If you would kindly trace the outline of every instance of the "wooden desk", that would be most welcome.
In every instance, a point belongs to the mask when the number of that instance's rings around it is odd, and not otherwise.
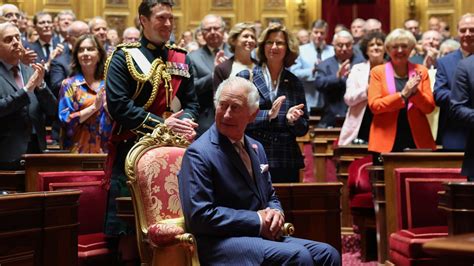
[[[21,170],[17,171],[0,171],[0,190],[9,191],[14,191],[19,192],[24,191],[25,187],[25,172],[24,170]]]
[[[355,145],[351,144],[351,145],[338,146],[334,151],[334,157],[337,163],[337,171],[336,173],[338,181],[343,183],[341,202],[342,211],[341,218],[341,224],[343,232],[351,233],[353,224],[349,202],[348,177],[348,168],[351,162],[355,160],[366,156],[370,154],[367,149],[367,145]]]
[[[384,153],[382,154],[384,165],[385,196],[384,194],[386,206],[385,213],[380,209],[376,214],[377,223],[379,221],[385,220],[386,232],[385,234],[380,234],[380,231],[377,232],[380,238],[380,241],[385,248],[379,250],[383,253],[382,258],[379,257],[379,262],[384,263],[386,258],[388,258],[388,241],[390,234],[399,230],[400,230],[397,223],[397,213],[396,196],[395,188],[396,184],[395,180],[394,171],[397,168],[453,168],[460,168],[462,164],[464,153],[446,152],[398,152],[394,153]],[[381,201],[383,201],[383,197],[375,195]],[[384,186],[380,182],[377,186]],[[381,232],[385,231],[381,227]],[[383,227],[383,223],[379,226]]]
[[[444,258],[447,263],[444,265],[463,265],[467,265],[472,266],[474,263],[474,233],[470,233],[468,234],[463,234],[455,236],[451,236],[446,238],[438,238],[430,241],[423,244],[423,250],[428,253],[437,257]]]
[[[446,191],[440,192],[440,200],[438,206],[438,208],[445,210],[447,214],[449,233],[450,236],[474,232],[474,182],[448,182],[444,184],[445,190]]]
[[[313,148],[314,168],[315,178],[316,182],[326,182],[326,159],[332,158],[334,154],[333,151],[333,145],[335,140],[339,137],[341,128],[316,128],[309,134],[314,134],[313,143]]]
[[[52,153],[48,154],[26,154],[21,157],[25,162],[25,191],[29,192],[36,191],[37,172],[56,171],[72,171],[103,170],[105,164],[106,154],[82,154],[60,153]]]
[[[295,227],[295,232],[294,236],[324,242],[330,244],[341,253],[340,199],[342,183],[337,182],[335,183],[298,183],[274,184],[275,191],[281,203],[285,213],[285,221],[292,223]]]
[[[80,191],[76,190],[56,191],[12,194],[0,196],[0,265],[21,265],[50,266],[77,265],[78,251],[77,235],[78,231],[78,202]]]

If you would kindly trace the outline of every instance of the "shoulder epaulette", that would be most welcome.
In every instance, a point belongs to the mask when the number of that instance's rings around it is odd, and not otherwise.
[[[139,42],[134,42],[130,43],[122,43],[117,45],[116,47],[117,49],[126,48],[137,48],[141,47],[141,43]]]
[[[186,54],[188,53],[186,49],[180,47],[175,44],[171,44],[167,43],[166,46],[168,49],[178,51]]]

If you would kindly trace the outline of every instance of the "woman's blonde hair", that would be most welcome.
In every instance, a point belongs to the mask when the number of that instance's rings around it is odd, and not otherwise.
[[[413,34],[409,31],[404,29],[398,28],[390,32],[385,39],[385,43],[384,44],[386,51],[388,51],[390,47],[395,41],[406,40],[408,41],[408,45],[413,49],[414,48],[416,44],[416,40]]]
[[[237,40],[241,33],[245,30],[247,30],[252,31],[256,36],[256,31],[255,27],[253,23],[245,22],[240,22],[242,23],[238,23],[230,30],[228,39],[228,43],[230,47],[230,51],[235,54],[235,44]]]

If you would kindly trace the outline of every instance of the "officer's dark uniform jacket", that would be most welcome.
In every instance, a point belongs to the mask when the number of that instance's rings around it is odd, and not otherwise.
[[[184,113],[181,118],[197,119],[199,104],[195,93],[193,79],[190,69],[190,63],[185,51],[173,45],[165,45],[157,47],[142,36],[141,42],[119,45],[116,50],[106,64],[106,95],[108,110],[114,121],[114,127],[109,143],[109,154],[106,165],[106,175],[111,178],[106,223],[106,234],[115,235],[132,232],[134,228],[129,228],[116,217],[115,197],[128,196],[129,192],[126,183],[126,177],[124,173],[124,163],[126,155],[136,141],[144,134],[151,133],[157,124],[165,122],[162,116],[164,111],[168,111],[165,94],[166,75],[171,79],[169,83],[173,88],[173,93],[179,100]],[[159,63],[158,69],[152,77],[146,77],[126,49],[138,48],[152,65],[152,70],[156,63]],[[157,75],[161,75],[159,88],[156,83],[154,88],[151,81]],[[177,55],[170,59],[174,62],[168,62],[168,56]],[[171,85],[179,83],[177,90]],[[181,58],[183,62],[178,62],[174,58]],[[155,62],[158,57],[163,61]],[[137,79],[142,81],[147,80],[146,82],[137,82]]]

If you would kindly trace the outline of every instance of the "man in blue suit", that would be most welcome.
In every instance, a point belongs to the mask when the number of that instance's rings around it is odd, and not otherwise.
[[[196,237],[200,262],[204,265],[331,265],[340,265],[340,256],[334,248],[326,244],[292,237],[281,237],[281,227],[284,223],[284,212],[272,186],[266,155],[260,142],[244,135],[247,124],[253,122],[258,112],[259,98],[258,91],[252,83],[240,77],[233,77],[221,83],[217,90],[214,101],[216,109],[215,123],[196,141],[188,149],[183,158],[181,170],[179,174],[179,186],[182,208],[187,227]]]
[[[454,150],[463,151],[465,146],[467,131],[467,126],[463,123],[449,118],[449,111],[451,87],[453,83],[454,73],[459,62],[468,55],[474,53],[474,32],[470,32],[474,27],[474,14],[463,15],[458,23],[458,34],[461,44],[461,48],[441,58],[437,62],[437,66],[436,79],[434,87],[434,96],[436,103],[440,108],[439,124],[438,128],[437,141],[438,144],[442,144],[444,149],[449,150]]]
[[[461,174],[467,176],[469,181],[474,181],[474,72],[472,71],[474,68],[474,56],[472,56],[460,61],[454,75],[453,87],[451,93],[451,116],[460,123],[466,125],[467,132],[466,137],[466,145],[463,165]],[[469,31],[473,29],[472,26]],[[474,32],[470,35],[473,36]]]
[[[85,22],[81,21],[74,21],[68,28],[67,33],[68,31],[67,43],[65,43],[65,48],[63,54],[56,58],[52,60],[51,64],[50,73],[50,79],[53,92],[57,96],[62,82],[62,81],[68,77],[71,73],[71,69],[70,65],[72,58],[72,54],[73,46],[78,38],[84,34],[89,33],[89,26]]]
[[[317,66],[317,73],[315,81],[315,88],[323,95],[324,107],[322,117],[318,125],[321,128],[336,126],[337,117],[344,118],[346,114],[347,108],[343,98],[346,90],[346,81],[352,66],[365,61],[361,54],[362,53],[354,53],[353,46],[353,36],[348,32],[343,30],[333,35],[333,43],[335,54],[334,56],[327,59]]]
[[[311,108],[320,108],[324,105],[322,99],[319,93],[316,89],[314,83],[316,71],[316,66],[324,60],[333,56],[334,56],[334,49],[332,45],[327,45],[325,41],[328,25],[324,20],[319,19],[313,22],[311,36],[312,41],[299,47],[299,55],[294,65],[291,66],[290,71],[301,80],[304,86],[305,94],[307,105],[307,110],[311,112]]]

